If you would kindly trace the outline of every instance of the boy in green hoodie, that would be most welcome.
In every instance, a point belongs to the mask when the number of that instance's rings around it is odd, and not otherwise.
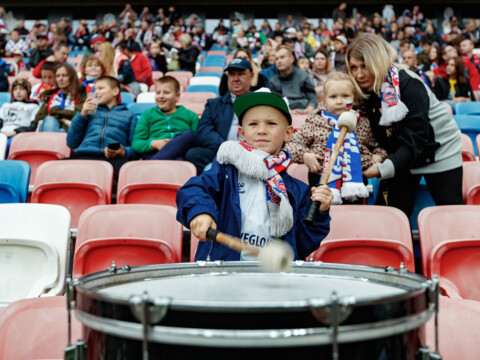
[[[156,107],[147,110],[142,113],[136,127],[132,145],[133,150],[137,153],[142,155],[144,159],[151,160],[171,160],[182,159],[187,150],[197,145],[197,137],[195,132],[198,124],[198,115],[182,106],[176,106],[180,96],[180,85],[176,79],[170,76],[165,76],[155,81],[155,95]]]

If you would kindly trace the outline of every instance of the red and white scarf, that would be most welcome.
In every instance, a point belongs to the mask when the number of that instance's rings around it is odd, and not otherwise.
[[[293,210],[290,204],[285,184],[280,174],[282,171],[286,170],[290,163],[290,154],[286,151],[282,150],[279,154],[275,156],[251,146],[243,142],[235,141],[225,141],[220,147],[217,154],[217,161],[221,164],[230,164],[237,168],[238,171],[246,175],[259,180],[266,182],[266,195],[270,221],[270,232],[272,237],[280,237],[286,234],[293,226]]]
[[[381,88],[381,106],[382,114],[379,123],[382,126],[389,126],[393,123],[403,120],[409,111],[405,104],[401,100],[399,78],[399,68],[394,64],[392,64],[386,76]]]

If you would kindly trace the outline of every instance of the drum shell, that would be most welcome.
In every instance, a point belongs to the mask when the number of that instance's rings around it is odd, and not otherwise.
[[[322,323],[309,306],[281,306],[269,308],[237,308],[233,307],[213,308],[206,306],[181,306],[173,302],[169,307],[165,317],[153,325],[176,328],[249,330],[247,329],[287,329],[330,328],[329,324]],[[354,271],[365,271],[381,276],[391,276],[396,282],[400,279],[418,282],[418,287],[403,296],[395,296],[357,304],[353,306],[350,314],[341,322],[341,326],[355,326],[361,324],[372,324],[412,316],[428,311],[428,299],[427,292],[421,278],[414,274],[401,275],[397,274],[382,275],[383,269],[374,269],[367,267],[354,267]],[[317,355],[322,354],[331,359],[331,345],[311,346],[275,346],[257,347],[254,343],[240,347],[210,346],[187,346],[161,341],[150,341],[149,346],[152,358],[170,359],[194,357],[199,358],[213,358],[220,353],[232,358],[264,358],[283,356],[288,353]],[[419,327],[389,336],[381,336],[377,339],[340,344],[341,358],[356,359],[374,359],[374,349],[378,349],[379,357],[390,348],[391,353],[385,359],[414,359],[418,345]],[[76,301],[77,311],[104,319],[110,319],[127,323],[141,324],[132,311],[128,301],[100,296],[87,286],[91,280],[110,276],[106,274],[96,274],[81,279],[77,290]],[[143,341],[96,330],[85,325],[84,337],[89,348],[89,359],[137,358]],[[292,267],[292,272],[326,271],[330,274],[340,271],[348,272],[344,265],[315,266],[311,263]],[[194,264],[178,264],[167,266],[141,267],[141,271],[166,270],[198,271],[199,267]],[[222,269],[243,268],[248,271],[256,271],[251,265],[233,264],[221,264]],[[201,271],[218,271],[218,264],[213,264],[211,268],[203,266]],[[123,276],[128,279],[129,273]]]

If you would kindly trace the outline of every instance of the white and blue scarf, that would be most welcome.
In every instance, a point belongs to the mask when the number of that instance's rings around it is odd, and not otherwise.
[[[354,201],[358,198],[364,198],[369,196],[368,190],[363,182],[361,159],[359,146],[355,132],[351,132],[346,134],[344,142],[335,162],[333,169],[328,181],[328,185],[333,193],[334,197],[332,204],[341,204],[343,199]],[[337,125],[338,117],[325,111],[321,111],[321,116],[326,122],[334,127],[327,140],[324,160],[323,173],[327,167],[336,142],[340,134],[340,130]],[[359,119],[359,115],[357,113],[357,123]]]
[[[398,67],[394,64],[392,64],[386,76],[381,88],[381,108],[382,114],[379,123],[379,125],[387,127],[396,122],[403,120],[408,113],[408,109],[405,104],[401,100]]]
[[[282,150],[279,154],[275,156],[239,141],[227,141],[221,144],[217,154],[217,161],[221,164],[231,164],[240,172],[250,177],[266,182],[266,196],[270,222],[270,235],[273,237],[280,237],[286,234],[293,226],[293,210],[290,204],[285,184],[280,174],[283,171],[290,165],[290,154],[286,151]]]

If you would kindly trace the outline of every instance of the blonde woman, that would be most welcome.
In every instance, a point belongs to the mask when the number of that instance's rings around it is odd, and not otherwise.
[[[377,198],[377,203],[397,207],[409,216],[413,209],[416,191],[423,175],[436,205],[462,204],[462,163],[460,131],[449,113],[430,90],[416,74],[406,69],[400,69],[394,63],[397,53],[382,37],[371,34],[364,34],[352,42],[346,53],[348,70],[363,100],[363,104],[373,132],[380,146],[387,151],[388,157],[382,164],[376,163],[363,172],[367,178],[378,177],[382,180]]]
[[[173,58],[179,61],[180,69],[183,70],[192,72],[194,75],[195,71],[195,67],[198,56],[200,52],[199,48],[192,43],[192,39],[189,34],[183,33],[185,34],[180,35],[178,40],[181,46],[180,48],[177,48],[178,52]],[[161,46],[169,50],[175,47],[162,41]]]
[[[114,77],[118,75],[117,71],[117,67],[115,65],[115,51],[111,44],[108,42],[102,42],[99,46],[99,59],[101,60],[105,67],[105,75],[112,76]]]
[[[314,56],[314,59],[311,70],[309,70],[309,76],[315,88],[316,95],[319,102],[323,101],[323,93],[324,83],[329,74],[332,72],[332,68],[331,63],[329,60],[329,53],[325,50],[321,49],[316,52]]]

